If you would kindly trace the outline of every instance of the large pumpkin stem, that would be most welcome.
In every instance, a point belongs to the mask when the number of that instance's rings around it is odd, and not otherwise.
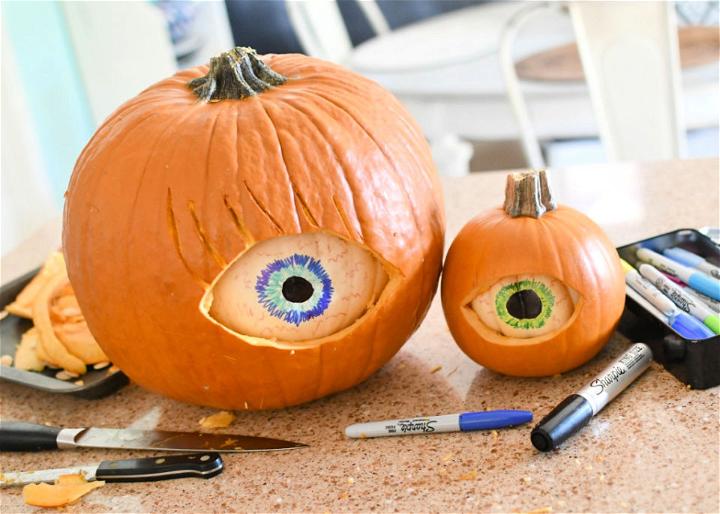
[[[507,176],[504,210],[512,217],[526,216],[538,218],[546,212],[556,209],[556,204],[552,196],[547,174],[545,170],[532,170],[530,171],[513,173]]]
[[[208,75],[191,80],[188,85],[201,101],[212,102],[228,99],[241,99],[255,95],[287,81],[286,77],[274,71],[260,59],[254,49],[247,47],[237,47],[210,59]]]

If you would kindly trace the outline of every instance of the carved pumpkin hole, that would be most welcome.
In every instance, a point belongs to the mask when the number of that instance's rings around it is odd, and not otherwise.
[[[470,306],[486,326],[500,335],[522,339],[526,339],[546,335],[561,329],[573,315],[579,300],[579,294],[560,280],[549,276],[538,274],[524,274],[505,277],[499,280],[488,289],[474,297]]]
[[[388,284],[389,276],[383,263],[365,246],[325,232],[312,232],[278,237],[256,243],[240,255],[217,276],[208,290],[201,305],[207,316],[227,329],[241,335],[273,341],[304,342],[332,335],[356,322],[375,305]]]

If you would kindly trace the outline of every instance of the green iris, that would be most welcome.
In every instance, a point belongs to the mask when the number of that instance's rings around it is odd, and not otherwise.
[[[542,327],[551,316],[555,301],[555,297],[549,287],[542,282],[534,280],[522,280],[505,286],[498,292],[495,298],[496,313],[501,321],[514,328],[525,329],[536,329]]]

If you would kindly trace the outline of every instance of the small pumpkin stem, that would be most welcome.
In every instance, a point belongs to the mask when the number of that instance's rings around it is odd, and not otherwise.
[[[241,99],[255,95],[273,87],[284,84],[288,78],[274,71],[259,57],[254,49],[247,47],[236,47],[215,57],[211,58],[207,75],[192,80],[187,84],[202,102],[215,102],[227,99]]]
[[[529,171],[513,173],[507,176],[504,211],[512,217],[526,216],[538,218],[547,212],[556,209],[556,204],[552,195],[547,172],[543,170],[533,170]]]

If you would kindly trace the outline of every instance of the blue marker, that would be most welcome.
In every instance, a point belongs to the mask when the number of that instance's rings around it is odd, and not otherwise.
[[[637,257],[641,260],[649,263],[661,270],[680,279],[694,289],[716,300],[720,300],[720,280],[715,279],[704,273],[687,267],[646,248],[641,248],[637,250]]]
[[[702,257],[676,246],[675,248],[665,249],[663,252],[664,255],[679,263],[689,267],[697,269],[717,279],[720,279],[720,268],[712,264]]]
[[[493,410],[495,411],[471,412],[456,414],[410,418],[354,424],[349,426],[345,429],[346,436],[350,438],[365,438],[404,435],[425,434],[448,432],[486,430],[511,427],[531,422],[533,418],[532,412],[521,410]]]
[[[699,320],[676,307],[673,302],[665,296],[649,281],[644,278],[628,263],[621,259],[621,263],[624,271],[626,284],[639,294],[664,316],[664,321],[680,335],[686,339],[697,340],[707,339],[715,334]]]

